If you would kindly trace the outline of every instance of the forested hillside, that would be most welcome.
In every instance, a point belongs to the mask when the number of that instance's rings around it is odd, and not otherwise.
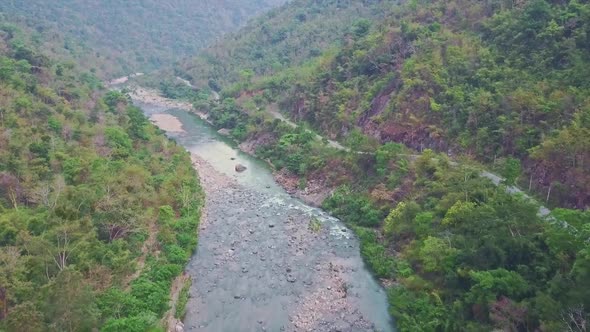
[[[314,39],[300,32],[321,29],[316,23],[325,21],[320,16],[310,24],[296,24],[294,32],[284,34],[281,45],[290,45],[277,50],[272,38],[260,38],[264,30],[268,36],[290,29],[292,25],[284,16],[289,15],[297,21],[298,7],[272,14],[284,22],[269,30],[260,22],[249,27],[235,37],[207,52],[192,66],[185,64],[188,75],[195,82],[209,81],[215,87],[218,77],[224,77],[226,82],[239,82],[232,86],[225,85],[226,92],[235,97],[245,94],[260,94],[267,98],[260,101],[267,104],[276,102],[295,119],[304,121],[329,136],[345,141],[356,128],[381,142],[396,141],[417,149],[432,148],[454,155],[468,154],[489,164],[520,163],[522,185],[547,198],[551,204],[583,208],[590,204],[590,181],[588,167],[588,109],[589,32],[588,5],[579,2],[555,3],[535,1],[513,6],[499,2],[476,3],[469,1],[423,3],[415,1],[392,11],[383,22],[358,19],[342,32],[330,47],[317,51]],[[302,41],[312,41],[308,49]],[[203,65],[203,61],[213,62],[212,66]],[[314,58],[309,52],[323,54]],[[277,64],[277,54],[284,63]],[[231,55],[231,59],[224,59],[223,54]]]
[[[94,75],[69,63],[62,63],[42,53],[28,34],[13,25],[1,25],[0,30],[0,331],[92,331],[98,328],[104,331],[145,331],[156,328],[169,303],[171,283],[182,271],[195,246],[202,198],[201,190],[188,154],[169,140],[145,119],[141,111],[130,104],[124,94],[105,91],[101,83]]]
[[[54,1],[36,0],[28,1],[8,0],[0,2],[0,12],[12,20],[20,19],[23,24],[34,30],[37,37],[48,48],[65,48],[88,69],[94,68],[99,74],[122,75],[137,71],[153,70],[164,64],[170,65],[184,56],[192,55],[222,34],[236,29],[256,14],[282,4],[285,0],[237,0],[217,1],[213,0],[199,1],[182,0],[164,1],[153,0],[145,1],[118,1],[64,0]]]
[[[198,57],[190,58],[180,62],[176,72],[201,87],[209,86],[215,90],[243,79],[247,80],[255,76],[273,74],[302,63],[311,58],[316,57],[328,49],[338,48],[342,36],[367,29],[370,23],[367,19],[381,19],[396,2],[390,1],[327,0],[322,1],[294,0],[288,5],[272,11],[254,20],[244,28],[235,33],[230,34],[213,45],[200,52]]]
[[[590,75],[590,5],[583,1],[409,1],[401,5],[360,1],[338,2],[296,1],[266,16],[271,25],[259,20],[178,68],[175,74],[190,79],[200,89],[221,89],[221,102],[205,102],[206,95],[185,90],[177,95],[191,98],[216,126],[227,129],[252,152],[271,162],[282,175],[295,177],[300,191],[316,190],[318,186],[334,190],[323,206],[352,226],[361,239],[363,257],[389,287],[391,310],[401,331],[471,331],[494,330],[525,331],[585,331],[588,319],[590,213],[586,210],[590,204]],[[331,148],[305,129],[290,126],[277,119],[276,111],[316,131],[346,144],[351,150]],[[538,203],[507,192],[505,185],[518,184],[555,209],[549,218],[538,216]],[[484,167],[499,173],[506,179],[498,186],[480,175]],[[346,23],[325,34],[320,22],[337,20],[340,14]],[[362,6],[384,10],[377,14],[354,9]],[[310,8],[317,8],[317,18],[307,12]]]

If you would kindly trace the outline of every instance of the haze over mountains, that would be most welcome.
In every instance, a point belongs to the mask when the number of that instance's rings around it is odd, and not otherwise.
[[[91,68],[100,64],[99,72],[122,75],[133,71],[149,71],[174,62],[194,54],[224,33],[233,31],[244,24],[249,18],[285,2],[285,0],[227,0],[221,1],[211,0],[131,1],[109,0],[103,1],[81,0],[37,0],[27,1],[9,0],[0,2],[0,10],[10,21],[20,21],[34,31],[40,41],[46,42],[50,48],[65,48],[75,57],[87,59],[84,63]],[[53,34],[59,34],[63,39],[63,45],[52,45]]]

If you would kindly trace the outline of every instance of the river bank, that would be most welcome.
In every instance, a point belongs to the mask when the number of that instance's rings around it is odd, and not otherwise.
[[[285,170],[273,170],[274,179],[291,195],[314,207],[320,207],[323,201],[332,193],[333,189],[318,179],[313,179],[307,182],[305,187],[301,188],[298,176]],[[144,104],[156,105],[161,108],[185,110],[200,117],[203,120],[209,123],[207,114],[197,111],[191,103],[177,100],[172,100],[162,96],[156,90],[139,87],[133,87],[129,94],[131,98]],[[152,114],[149,119],[164,131],[179,133],[184,131],[178,120],[168,114]],[[264,139],[255,139],[238,144],[238,148],[245,153],[246,153],[256,158],[255,151],[258,146],[264,143]],[[272,168],[272,163],[268,165]]]

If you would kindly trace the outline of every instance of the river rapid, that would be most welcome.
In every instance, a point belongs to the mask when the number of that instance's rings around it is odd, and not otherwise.
[[[360,256],[358,239],[339,220],[288,195],[275,181],[271,172],[265,163],[238,150],[236,146],[198,117],[184,110],[170,109],[165,105],[134,100],[135,104],[170,136],[190,152],[206,194],[205,208],[200,227],[198,247],[186,269],[193,280],[184,325],[184,331],[236,332],[244,331],[394,331],[384,290],[366,268]],[[246,172],[238,173],[233,169],[237,163],[247,166]]]

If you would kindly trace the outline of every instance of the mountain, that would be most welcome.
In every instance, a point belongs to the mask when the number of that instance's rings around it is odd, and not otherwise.
[[[191,55],[224,33],[235,30],[250,18],[275,6],[282,4],[286,0],[228,0],[220,1],[208,0],[200,1],[182,0],[160,1],[155,0],[135,1],[115,1],[68,0],[48,1],[39,0],[25,1],[16,1],[11,0],[0,2],[0,12],[12,20],[19,19],[23,25],[35,31],[38,39],[49,42],[57,35],[64,36],[63,44],[49,44],[56,48],[66,48],[72,54],[86,59],[85,66],[110,76],[138,71],[150,71],[165,64],[169,65],[182,57]]]
[[[324,196],[323,207],[350,225],[361,239],[361,252],[368,265],[388,287],[391,312],[400,331],[553,331],[574,330],[588,323],[588,294],[590,202],[590,79],[590,5],[583,1],[430,1],[414,0],[401,3],[362,1],[294,1],[271,12],[215,44],[196,57],[182,62],[168,74],[189,79],[195,89],[182,84],[163,84],[164,93],[191,99],[216,127],[224,128],[248,151],[272,163],[280,179],[292,193],[304,198],[314,195]],[[513,184],[526,188],[538,201],[514,193]],[[553,209],[548,217],[539,214],[539,200]],[[206,96],[209,89],[220,91],[220,102]],[[490,171],[499,173],[498,181],[490,181]]]
[[[138,108],[132,106],[123,93],[107,91],[93,74],[71,62],[63,62],[46,54],[38,46],[38,36],[13,24],[2,24],[0,31],[0,330],[5,331],[108,331],[147,331],[158,327],[161,318],[168,309],[172,282],[182,271],[196,245],[195,236],[203,200],[199,183],[188,154],[149,123]]]
[[[183,62],[178,70],[198,86],[224,89],[226,94],[236,98],[245,95],[262,95],[266,105],[275,103],[293,119],[305,122],[330,137],[345,141],[357,130],[381,143],[401,142],[415,149],[432,148],[452,155],[469,155],[494,167],[505,168],[517,163],[521,184],[556,206],[584,208],[590,206],[590,178],[586,160],[590,157],[588,135],[590,44],[587,6],[579,2],[560,2],[534,1],[516,5],[493,2],[482,4],[469,1],[454,1],[447,4],[414,1],[401,7],[386,2],[368,3],[364,1],[328,2],[315,11],[316,2],[298,1],[271,13],[205,51],[196,59]],[[321,23],[337,21],[327,30]]]
[[[382,19],[397,2],[388,0],[384,1],[364,0],[324,0],[320,1],[294,0],[287,5],[269,12],[255,19],[238,32],[232,33],[200,52],[198,56],[180,61],[175,71],[200,87],[210,86],[215,89],[234,83],[245,77],[273,74],[296,65],[300,65],[310,58],[314,58],[327,49],[339,47],[342,37],[358,29],[363,30],[368,23],[367,19]]]

